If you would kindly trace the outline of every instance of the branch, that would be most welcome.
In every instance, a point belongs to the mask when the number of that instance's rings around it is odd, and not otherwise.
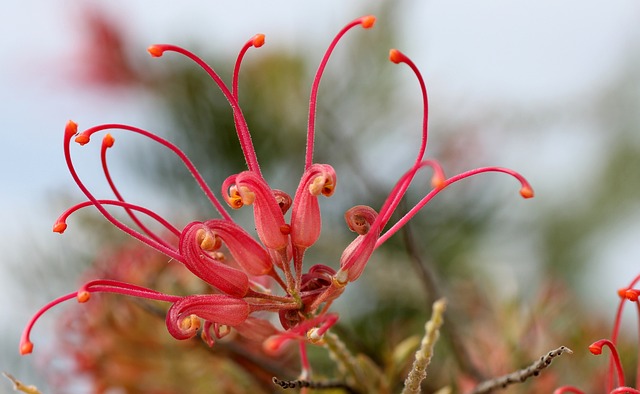
[[[427,368],[430,363],[432,357],[435,344],[439,336],[439,330],[443,323],[443,315],[446,309],[446,302],[443,297],[433,304],[432,316],[425,326],[425,335],[422,340],[420,349],[416,352],[414,362],[412,368],[407,377],[404,384],[404,388],[402,394],[420,394],[420,385],[427,375]]]
[[[28,386],[24,384],[18,380],[13,376],[7,372],[3,372],[4,376],[12,382],[14,386],[14,390],[29,394],[41,394],[41,393],[35,386],[31,385]]]
[[[319,382],[304,380],[282,380],[276,377],[272,378],[273,383],[279,386],[284,389],[299,388],[312,388],[317,390],[324,389],[331,389],[340,388],[346,390],[348,393],[353,394],[358,393],[349,386],[343,382],[333,382],[329,381],[323,382]]]
[[[551,351],[529,366],[525,368],[509,374],[496,378],[485,381],[477,385],[475,389],[469,394],[482,394],[489,393],[497,389],[503,389],[512,384],[522,382],[533,376],[538,376],[542,370],[549,366],[554,358],[563,354],[564,353],[573,353],[570,349],[564,346],[563,346]]]

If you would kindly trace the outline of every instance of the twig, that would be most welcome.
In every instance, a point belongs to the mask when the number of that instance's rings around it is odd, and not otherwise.
[[[328,331],[323,336],[324,345],[329,352],[329,356],[336,364],[340,372],[345,375],[347,382],[352,386],[362,389],[367,387],[367,381],[364,376],[363,372],[357,361],[337,335],[330,331]]]
[[[529,378],[534,376],[538,376],[542,370],[549,366],[554,358],[563,354],[564,353],[573,353],[570,349],[564,346],[563,346],[551,351],[529,366],[525,368],[509,374],[496,378],[485,381],[477,385],[475,389],[469,394],[480,394],[489,393],[497,389],[502,389],[512,384],[523,382]]]
[[[320,382],[304,380],[282,380],[276,377],[272,378],[273,383],[279,386],[284,389],[301,388],[312,388],[317,390],[324,389],[331,389],[340,388],[346,391],[351,394],[356,394],[357,392],[347,384],[343,382],[338,382],[330,381]]]
[[[12,382],[14,386],[14,390],[29,394],[41,394],[41,393],[35,386],[31,385],[28,386],[24,384],[18,380],[13,376],[7,372],[3,372],[4,376]]]
[[[416,394],[420,393],[420,385],[427,375],[427,368],[431,360],[433,353],[434,346],[439,336],[439,330],[443,323],[443,315],[446,309],[446,303],[445,299],[440,299],[433,304],[433,311],[430,320],[426,323],[425,328],[426,333],[422,340],[420,349],[416,352],[415,359],[412,368],[407,377],[404,384],[404,388],[401,394]]]

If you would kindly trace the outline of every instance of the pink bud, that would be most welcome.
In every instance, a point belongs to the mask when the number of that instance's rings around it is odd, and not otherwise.
[[[215,236],[219,237],[227,247],[234,259],[243,270],[251,275],[258,276],[267,274],[272,269],[273,265],[270,257],[268,253],[254,238],[238,225],[232,222],[220,219],[206,221],[204,224]]]
[[[167,313],[166,320],[167,329],[174,338],[182,340],[192,338],[196,333],[199,323],[195,318],[201,318],[207,322],[216,323],[220,325],[236,326],[244,322],[250,314],[250,307],[248,303],[241,299],[219,294],[208,294],[206,295],[195,295],[187,296],[175,302],[170,308]]]
[[[179,245],[179,249],[184,265],[197,276],[222,292],[231,296],[238,297],[242,297],[247,294],[249,287],[249,282],[247,274],[235,268],[230,267],[214,258],[209,252],[215,247],[215,240],[214,235],[202,222],[192,222],[186,226],[181,235]]]
[[[223,183],[222,190],[223,195],[228,204],[234,208],[239,208],[244,205],[253,205],[254,209],[254,219],[257,233],[261,241],[267,248],[272,249],[280,250],[286,247],[288,243],[288,231],[280,205],[266,181],[256,173],[251,171],[245,171],[234,176],[230,177]]]
[[[328,197],[332,195],[336,185],[337,178],[334,170],[330,165],[318,164],[313,164],[303,175],[295,195],[292,211],[291,224],[291,230],[292,244],[299,248],[308,248],[316,242],[320,234],[321,228],[321,216],[317,196],[322,194]]]

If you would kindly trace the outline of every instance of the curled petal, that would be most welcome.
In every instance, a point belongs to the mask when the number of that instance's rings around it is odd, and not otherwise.
[[[200,325],[196,317],[202,319],[206,322],[216,323],[220,325],[236,326],[244,322],[250,314],[250,307],[244,300],[220,294],[211,294],[209,295],[194,295],[185,297],[175,302],[167,312],[166,321],[167,328],[170,334],[175,338],[181,340],[192,338],[195,334]]]
[[[283,215],[287,213],[290,207],[291,207],[292,201],[291,197],[286,193],[283,191],[275,189],[273,189],[273,194],[276,201],[280,207],[283,214]]]
[[[320,210],[317,198],[321,193],[327,197],[333,194],[336,184],[337,178],[334,170],[330,165],[318,164],[313,164],[303,175],[295,195],[292,212],[291,223],[291,235],[293,245],[300,248],[307,248],[315,243],[320,235],[321,227],[321,219]]]
[[[367,234],[371,226],[374,222],[378,214],[374,209],[368,206],[360,205],[353,207],[345,212],[345,220],[347,224],[351,231],[355,232],[360,235],[364,235]]]
[[[257,233],[261,241],[267,248],[279,250],[285,248],[288,243],[288,235],[289,229],[285,222],[283,213],[280,205],[266,181],[256,173],[251,171],[245,171],[227,179],[223,184],[223,195],[226,201],[234,208],[238,208],[244,205],[253,205],[254,209],[254,219]]]
[[[273,265],[272,261],[267,251],[249,234],[237,224],[225,220],[215,219],[203,223],[210,231],[226,245],[234,259],[242,269],[251,275],[258,276],[267,274],[272,269]]]
[[[202,222],[193,222],[186,226],[181,235],[179,246],[179,250],[185,266],[197,276],[216,288],[222,292],[234,297],[243,297],[247,292],[249,288],[249,282],[247,274],[235,268],[230,267],[217,260],[209,252],[216,246],[215,235]]]

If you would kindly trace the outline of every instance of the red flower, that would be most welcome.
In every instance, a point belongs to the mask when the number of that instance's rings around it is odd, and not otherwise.
[[[220,293],[177,296],[114,280],[96,280],[87,283],[79,290],[54,300],[39,311],[26,327],[20,345],[21,354],[29,353],[33,350],[29,337],[32,326],[42,313],[58,303],[73,298],[85,303],[94,292],[108,292],[163,301],[171,304],[166,319],[168,331],[177,339],[192,338],[200,329],[207,343],[213,344],[212,332],[219,338],[230,327],[240,326],[258,311],[278,312],[284,330],[281,340],[307,338],[317,342],[338,318],[327,312],[332,302],[343,292],[346,285],[358,279],[374,251],[413,217],[426,203],[452,183],[483,172],[504,172],[516,178],[521,183],[520,194],[527,199],[533,196],[533,191],[525,179],[514,171],[497,167],[478,168],[447,178],[437,161],[424,159],[427,141],[427,95],[424,81],[413,62],[396,49],[390,52],[391,62],[406,64],[413,70],[420,84],[424,105],[422,139],[415,162],[409,170],[401,176],[379,211],[367,206],[357,206],[347,211],[345,217],[349,228],[359,235],[344,249],[338,271],[323,265],[314,265],[305,273],[302,268],[305,251],[317,241],[321,230],[321,216],[317,197],[333,195],[337,182],[336,173],[331,165],[314,163],[313,159],[317,94],[322,74],[333,49],[344,34],[355,26],[372,27],[375,21],[374,16],[364,16],[346,25],[333,40],[323,58],[314,80],[311,93],[304,172],[293,199],[284,192],[272,189],[262,175],[246,122],[238,101],[237,83],[242,59],[248,48],[263,46],[264,35],[256,35],[243,46],[235,66],[231,91],[212,68],[194,54],[182,48],[170,45],[152,45],[148,50],[153,57],[161,57],[167,52],[176,52],[190,58],[208,73],[228,100],[233,110],[236,128],[248,169],[225,180],[222,186],[222,198],[233,210],[252,205],[259,242],[235,222],[186,155],[169,141],[140,128],[119,124],[99,125],[78,133],[76,124],[69,120],[64,134],[64,153],[71,175],[88,200],[71,208],[61,216],[54,226],[54,231],[62,233],[66,227],[66,217],[80,208],[93,205],[112,223],[123,231],[174,260],[183,264],[194,274],[214,287]],[[71,139],[84,146],[94,134],[104,130],[122,130],[143,135],[166,147],[179,157],[207,196],[221,218],[191,222],[181,231],[153,211],[127,202],[122,198],[110,177],[105,154],[113,144],[113,137],[108,133],[103,141],[101,158],[106,177],[115,195],[115,200],[97,199],[84,185],[75,170],[70,151]],[[417,173],[426,167],[433,169],[432,189],[399,221],[387,228],[390,219]],[[125,224],[106,210],[107,204],[122,207],[137,226],[137,230]],[[150,217],[166,228],[171,240],[147,228],[137,217],[141,214]],[[284,217],[291,205],[292,209],[289,221]],[[280,293],[271,292],[271,287],[280,286]],[[278,340],[271,340],[268,345],[274,348]]]

